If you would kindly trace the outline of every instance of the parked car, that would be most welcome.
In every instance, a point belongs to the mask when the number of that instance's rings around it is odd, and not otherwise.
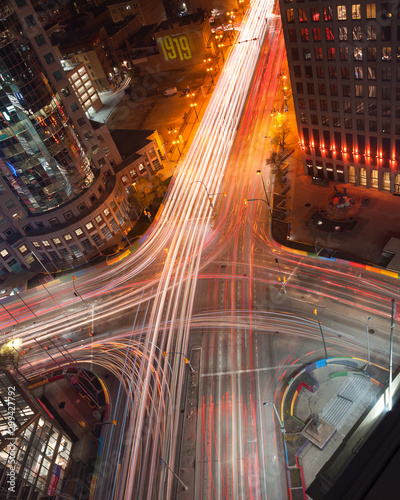
[[[164,91],[163,96],[167,97],[170,96],[175,95],[178,91],[176,87],[171,87],[169,88],[168,88]]]
[[[181,93],[181,95],[185,96],[187,94],[190,92],[190,88],[188,87],[187,87],[183,89]]]

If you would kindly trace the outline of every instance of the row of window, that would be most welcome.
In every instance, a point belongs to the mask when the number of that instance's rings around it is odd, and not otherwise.
[[[366,97],[374,99],[378,97],[377,92],[377,85],[370,85],[354,84],[354,97]],[[381,88],[381,94],[383,100],[391,100],[391,87],[384,85]],[[307,93],[310,95],[316,95],[314,83],[308,81],[307,86]],[[350,86],[346,85],[342,85],[342,95],[345,97],[351,97]],[[319,95],[326,95],[326,84],[318,84],[318,91]],[[330,86],[331,91],[330,95],[337,96],[339,87],[335,84]],[[296,91],[300,94],[304,93],[302,82],[296,82]],[[400,87],[396,87],[396,100],[400,100]],[[304,98],[299,100],[303,102]],[[316,109],[314,106],[310,109]],[[310,99],[310,107],[312,101]],[[365,92],[363,91],[365,86]]]
[[[334,8],[327,6],[320,12],[318,8],[312,7],[309,12],[309,19],[313,22],[318,22],[323,19],[326,22],[330,22],[334,20],[343,21],[347,20],[376,19],[376,4],[366,4],[364,12],[364,5],[358,4],[353,4],[349,10],[345,5],[339,5]],[[299,22],[308,22],[307,11],[305,8],[297,8],[297,18]],[[286,11],[287,22],[290,23],[295,22],[295,9],[289,7]],[[379,14],[380,19],[385,20],[389,17],[393,17],[383,7]],[[397,17],[400,17],[398,8],[396,11]]]
[[[339,50],[339,56],[341,61],[349,61],[350,57],[356,61],[363,61],[363,56],[369,61],[377,61],[377,52],[376,48],[364,48],[359,46],[355,46],[350,51],[349,47],[341,47]],[[392,52],[391,47],[382,47],[380,53],[380,60],[387,62],[392,60]],[[336,50],[333,46],[326,48],[326,57],[328,61],[336,61]],[[324,49],[321,47],[314,47],[314,58],[316,61],[320,61],[324,59]],[[304,60],[312,60],[312,52],[310,47],[303,47],[302,51]],[[293,61],[299,61],[299,50],[296,48],[292,48],[291,51]],[[397,49],[397,60],[400,60],[400,46]]]
[[[363,66],[355,66],[352,68],[347,65],[342,65],[340,73],[342,79],[349,79],[352,71],[354,75],[355,80],[363,80],[365,75],[370,80],[374,80],[376,77],[376,71],[374,67],[368,67],[365,73]],[[315,66],[316,78],[325,78],[325,75],[331,79],[338,79],[338,70],[336,66],[328,66],[326,73],[324,66]],[[304,68],[304,76],[307,78],[313,78],[314,74],[312,66],[305,65]],[[293,65],[294,78],[303,78],[301,67],[297,65]],[[384,80],[390,81],[392,74],[390,70],[386,72],[382,72],[382,75],[385,75]],[[384,87],[383,93],[388,96],[384,98],[390,98],[390,87]],[[400,67],[396,71],[396,80],[400,82]],[[342,88],[346,87],[344,84]]]
[[[363,114],[368,109],[368,116],[377,116],[377,106],[375,102],[369,103],[367,107],[363,101],[358,102],[346,101],[346,100],[342,102],[342,108],[343,112],[349,114],[354,111],[358,114]],[[393,111],[393,115],[400,119],[400,105],[396,105],[394,109],[391,105],[384,104],[380,108],[380,116],[387,117],[392,116],[392,109]],[[336,100],[332,100],[330,103],[331,112],[340,112],[340,103]],[[328,111],[328,101],[324,100],[319,100],[319,107],[321,111]],[[317,101],[313,99],[308,100],[309,109],[313,110],[317,110]],[[298,101],[300,109],[306,109],[306,100],[301,97]]]
[[[354,120],[350,117],[345,117],[343,120],[338,116],[321,115],[311,114],[311,121],[312,125],[328,127],[351,129],[355,128],[359,131],[366,131],[368,126],[369,132],[378,132],[378,125],[376,120],[372,120],[367,122],[362,118]],[[391,134],[391,125],[389,121],[381,121],[382,134]],[[300,119],[301,123],[308,123],[307,117],[304,113],[300,113]],[[394,133],[400,134],[400,123],[396,121]]]
[[[372,25],[365,26],[355,26],[350,29],[350,37],[349,35],[349,31],[347,27],[338,27],[338,40],[341,41],[350,41],[348,40],[359,41],[365,40],[372,41],[377,41],[377,27]],[[333,30],[327,26],[325,30],[320,28],[312,28],[312,30],[305,28],[300,28],[300,38],[302,42],[306,42],[310,41],[310,35],[312,31],[312,38],[314,42],[322,41],[322,33],[325,33],[325,38],[326,42],[334,42],[335,38]],[[384,27],[379,28],[382,41],[391,41],[392,37],[391,27]],[[296,29],[288,29],[289,42],[297,43]],[[397,31],[397,41],[400,41],[400,26]]]

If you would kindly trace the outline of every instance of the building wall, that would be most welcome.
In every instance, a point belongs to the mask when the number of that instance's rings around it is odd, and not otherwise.
[[[304,168],[308,174],[323,178],[397,192],[400,188],[400,72],[398,43],[400,39],[400,18],[396,5],[381,2],[354,4],[344,0],[333,6],[322,1],[288,2],[280,0],[281,13],[298,127],[303,154]]]
[[[4,273],[17,272],[23,268],[29,268],[37,258],[52,272],[64,266],[66,262],[72,265],[84,261],[93,256],[109,245],[112,238],[119,237],[133,225],[133,221],[129,218],[128,196],[133,182],[139,178],[144,176],[149,178],[163,167],[165,159],[162,153],[162,145],[158,132],[150,134],[148,144],[136,152],[140,156],[134,160],[120,160],[119,166],[115,166],[116,174],[111,168],[103,171],[90,188],[82,196],[70,203],[45,215],[29,216],[25,215],[19,220],[12,216],[16,211],[17,202],[10,191],[6,188],[2,191],[0,186],[0,194],[5,203],[0,209],[0,278]],[[99,143],[104,150],[114,155],[115,143],[106,139],[107,126],[103,126],[95,130]],[[15,205],[7,209],[7,200],[11,200]],[[139,210],[135,217],[141,215]]]
[[[68,73],[68,79],[74,91],[77,95],[80,103],[84,111],[89,114],[100,110],[103,105],[95,88],[94,84],[84,63],[82,62]]]

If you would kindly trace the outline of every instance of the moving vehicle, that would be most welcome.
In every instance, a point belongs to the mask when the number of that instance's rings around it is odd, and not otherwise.
[[[164,91],[163,96],[167,97],[173,95],[175,95],[178,91],[176,87],[171,87],[169,88],[168,88]]]

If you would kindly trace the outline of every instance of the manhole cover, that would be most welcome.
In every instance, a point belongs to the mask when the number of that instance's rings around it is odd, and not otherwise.
[[[375,330],[373,329],[369,329],[368,332],[370,334],[374,334],[375,332]]]

